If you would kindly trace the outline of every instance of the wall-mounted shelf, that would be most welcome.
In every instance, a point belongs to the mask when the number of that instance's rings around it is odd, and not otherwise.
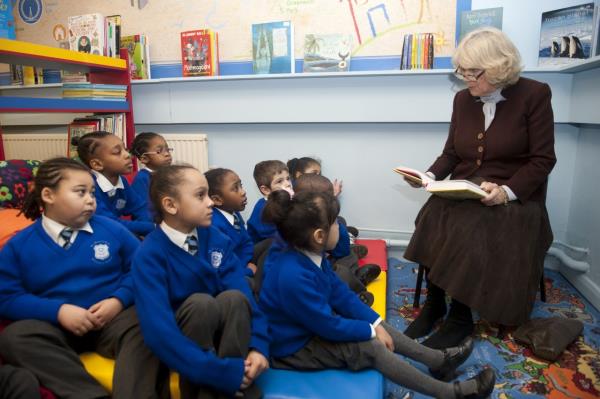
[[[22,113],[27,112],[61,112],[65,113],[74,112],[92,113],[95,112],[129,112],[129,105],[127,101],[104,100],[64,99],[66,98],[42,98],[20,97],[12,97],[2,96],[0,99],[0,109],[4,112],[18,112]]]

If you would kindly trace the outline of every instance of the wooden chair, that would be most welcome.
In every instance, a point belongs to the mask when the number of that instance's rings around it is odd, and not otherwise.
[[[413,308],[419,308],[420,304],[420,299],[422,284],[424,276],[424,272],[425,268],[423,265],[419,265],[416,284],[415,291],[414,295]],[[546,302],[546,294],[545,290],[544,273],[542,269],[542,274],[540,282],[540,298],[542,302]]]

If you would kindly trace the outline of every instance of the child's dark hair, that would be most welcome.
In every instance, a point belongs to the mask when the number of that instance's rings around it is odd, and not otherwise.
[[[204,174],[207,180],[209,188],[209,196],[216,195],[222,195],[222,187],[225,176],[230,173],[234,173],[232,170],[223,168],[215,168],[209,170]]]
[[[149,145],[151,140],[157,137],[163,137],[157,133],[151,132],[143,132],[136,135],[133,141],[131,149],[130,149],[132,154],[139,159],[145,153],[149,150]]]
[[[46,187],[55,190],[58,186],[60,181],[64,179],[64,172],[67,170],[75,170],[90,173],[90,170],[83,164],[75,160],[64,157],[58,157],[41,162],[33,182],[33,189],[27,195],[22,206],[20,213],[24,214],[28,219],[35,220],[39,218],[42,214],[44,206],[41,196],[41,191]]]
[[[77,146],[78,155],[81,160],[86,166],[90,167],[90,162],[95,152],[101,145],[101,140],[113,134],[105,131],[104,131],[93,131],[95,132],[88,133],[80,137],[73,137],[71,140],[71,144]]]
[[[302,157],[300,158],[295,158],[288,160],[287,165],[290,175],[295,178],[297,171],[304,175],[304,171],[311,165],[315,164],[320,166],[322,164],[319,160],[309,157]]]
[[[321,192],[303,192],[296,195],[292,199],[286,190],[276,190],[270,194],[262,215],[263,221],[275,224],[284,240],[297,249],[311,250],[312,236],[313,231],[319,228],[329,231],[330,226],[336,221],[340,208],[338,201],[332,194]]]
[[[286,164],[281,161],[277,160],[268,160],[257,163],[254,168],[253,175],[255,181],[258,187],[263,186],[270,187],[271,183],[273,180],[274,176],[284,171],[288,171]]]
[[[332,183],[328,178],[321,175],[313,174],[303,174],[295,181],[294,190],[295,193],[298,193],[306,191],[313,192],[325,192],[333,195],[334,191],[334,187]]]
[[[183,179],[183,172],[189,169],[198,170],[191,165],[181,164],[179,165],[170,165],[161,167],[154,171],[150,180],[150,184],[149,191],[150,199],[157,215],[155,217],[157,224],[163,220],[163,209],[161,203],[163,197],[170,196],[178,199],[179,193],[178,188]]]

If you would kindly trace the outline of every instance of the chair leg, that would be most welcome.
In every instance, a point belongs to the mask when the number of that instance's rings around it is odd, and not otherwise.
[[[424,267],[423,265],[419,265],[416,284],[414,298],[413,304],[413,308],[419,308],[420,303],[420,299],[422,284],[424,272]]]
[[[542,302],[546,302],[546,297],[545,282],[544,273],[542,269],[542,274],[540,284],[540,298]]]

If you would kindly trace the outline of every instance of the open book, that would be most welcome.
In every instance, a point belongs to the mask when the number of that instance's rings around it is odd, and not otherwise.
[[[436,181],[424,173],[414,169],[402,166],[398,166],[392,170],[413,182],[422,185],[428,192],[445,198],[454,199],[480,199],[486,196],[488,194],[477,185],[467,180],[448,180]]]

